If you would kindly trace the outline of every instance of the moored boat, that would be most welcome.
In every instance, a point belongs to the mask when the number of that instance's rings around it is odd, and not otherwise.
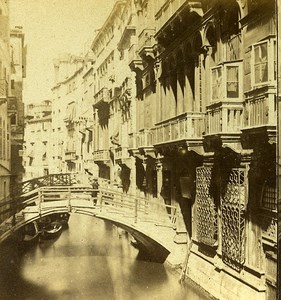
[[[22,238],[20,244],[20,248],[26,249],[34,245],[38,242],[41,231],[39,229],[38,225],[36,221],[34,221],[24,226],[22,233]]]
[[[63,226],[60,222],[56,221],[54,221],[47,225],[42,231],[40,238],[44,240],[45,239],[53,239],[57,237],[61,234]]]
[[[55,213],[57,214],[53,214],[51,217],[53,221],[57,221],[62,224],[64,228],[67,228],[68,226],[68,222],[70,215],[69,213]]]
[[[43,216],[45,217],[40,217],[42,218],[38,219],[37,223],[38,222],[39,231],[43,231],[48,225],[50,225],[53,220],[49,217],[51,216]]]

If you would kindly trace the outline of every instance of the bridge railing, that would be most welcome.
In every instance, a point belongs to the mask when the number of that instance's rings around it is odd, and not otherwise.
[[[36,178],[31,179],[20,183],[15,187],[13,191],[15,195],[19,195],[26,194],[32,192],[37,189],[44,186],[70,186],[76,183],[76,174],[70,173],[61,173],[57,174],[51,174],[44,176]]]
[[[1,217],[5,217],[4,223],[9,223],[9,227],[15,225],[21,217],[19,212],[37,211],[40,215],[45,213],[49,213],[47,209],[57,210],[64,209],[70,212],[73,208],[85,213],[88,211],[93,215],[100,213],[103,215],[107,215],[115,219],[119,217],[135,223],[142,222],[152,222],[157,225],[166,226],[175,228],[175,224],[177,216],[177,210],[175,206],[163,204],[159,199],[149,199],[131,194],[126,194],[110,188],[100,187],[97,189],[91,188],[90,185],[73,184],[77,182],[75,174],[53,174],[30,180],[22,183],[15,194],[0,205],[0,213]],[[48,207],[47,202],[53,202]],[[29,209],[25,209],[28,205]]]
[[[149,200],[143,197],[136,196],[132,194],[127,194],[108,188],[93,189],[89,187],[77,186],[73,186],[63,187],[56,186],[52,187],[43,187],[39,188],[37,194],[27,200],[22,202],[24,206],[35,204],[38,206],[39,215],[44,214],[45,210],[51,207],[45,204],[52,202],[53,206],[53,210],[64,208],[70,212],[74,209],[77,211],[81,210],[81,212],[89,209],[94,209],[94,214],[98,214],[107,215],[115,219],[125,219],[134,223],[143,222],[152,222],[158,225],[171,227],[175,227],[177,212],[176,206],[168,205],[159,202],[159,200]]]
[[[73,173],[60,173],[56,174],[51,174],[44,176],[32,179],[16,184],[12,185],[10,196],[6,199],[2,199],[0,203],[0,224],[4,221],[12,216],[15,218],[15,214],[24,208],[28,203],[32,203],[35,197],[37,197],[38,191],[41,187],[48,186],[60,186],[58,187],[67,186],[71,186],[77,182],[77,174]]]
[[[159,201],[159,199],[149,199],[131,194],[125,194],[121,192],[113,190],[108,189],[100,188],[98,193],[97,204],[101,212],[105,212],[115,214],[120,214],[124,217],[130,218],[134,218],[134,224],[140,221],[157,223],[159,225],[175,227],[176,220],[177,216],[177,210],[176,206],[171,205],[167,205]]]

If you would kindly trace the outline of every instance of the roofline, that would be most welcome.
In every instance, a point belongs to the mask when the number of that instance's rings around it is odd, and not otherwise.
[[[117,0],[114,5],[109,15],[105,21],[103,25],[99,30],[93,41],[91,45],[91,47],[92,51],[96,43],[99,39],[102,34],[103,30],[105,29],[109,22],[115,14],[119,7],[120,6],[124,5],[125,7],[126,1],[127,0]]]

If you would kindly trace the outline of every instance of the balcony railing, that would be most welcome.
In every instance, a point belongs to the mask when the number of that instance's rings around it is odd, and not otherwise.
[[[126,48],[126,44],[127,46],[131,35],[135,35],[136,30],[136,26],[134,25],[127,25],[125,26],[124,26],[122,35],[120,40],[118,44],[118,49],[121,49],[119,50]]]
[[[142,61],[140,57],[138,52],[138,48],[137,44],[132,44],[130,48],[129,47],[128,57],[128,61],[129,65],[132,70],[137,69],[137,68],[142,69]]]
[[[145,29],[140,33],[139,37],[138,46],[138,50],[140,54],[140,55],[144,52],[151,52],[152,50],[152,48],[155,42],[154,36],[155,32],[155,29]]]
[[[243,123],[243,118],[242,114],[243,110],[243,106],[238,104],[237,105],[233,104],[231,106],[226,104],[220,104],[209,107],[206,114],[206,135],[218,134],[227,133],[239,133]]]
[[[65,160],[68,161],[76,160],[76,151],[74,150],[66,150],[65,153]]]
[[[104,103],[110,102],[108,101],[110,100],[108,88],[104,87],[101,90],[94,95],[94,106],[98,106]]]
[[[170,142],[180,140],[184,140],[201,139],[204,129],[204,113],[195,113],[189,112],[179,116],[175,119],[169,120],[162,122],[152,129],[153,134],[152,135],[152,143],[155,144]]]
[[[155,17],[156,21],[156,28],[157,32],[173,17],[170,17],[176,15],[176,12],[180,12],[182,10],[186,8],[187,8],[189,4],[194,10],[199,9],[200,9],[201,6],[199,1],[178,0],[166,0],[156,13]]]
[[[115,160],[120,160],[129,158],[128,147],[119,147],[115,149]]]
[[[273,100],[267,97],[262,97],[260,98],[252,99],[248,101],[246,116],[245,123],[246,127],[258,127],[267,125],[271,125],[276,126],[277,122],[277,114],[276,105]]]
[[[109,151],[107,150],[97,150],[93,152],[93,157],[94,161],[105,161],[109,160]]]
[[[152,135],[153,133],[152,131],[148,129],[144,129],[144,130],[139,131],[137,135],[136,136],[136,144],[137,148],[143,148],[148,147],[153,145],[152,141],[153,141]]]

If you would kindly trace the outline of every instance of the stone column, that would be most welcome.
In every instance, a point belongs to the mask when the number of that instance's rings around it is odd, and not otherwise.
[[[130,159],[130,165],[131,169],[130,178],[131,182],[130,187],[130,192],[134,195],[136,195],[136,189],[137,191],[136,182],[136,158],[132,156]]]
[[[157,198],[163,202],[164,204],[164,200],[162,196],[161,197],[161,192],[163,181],[163,172],[162,174],[163,166],[163,159],[161,158],[157,158],[155,162],[155,166],[157,173]]]
[[[146,197],[147,191],[147,173],[146,175],[147,169],[147,158],[145,157],[142,162],[142,163],[144,170],[144,175],[143,182],[142,184],[145,195]]]

